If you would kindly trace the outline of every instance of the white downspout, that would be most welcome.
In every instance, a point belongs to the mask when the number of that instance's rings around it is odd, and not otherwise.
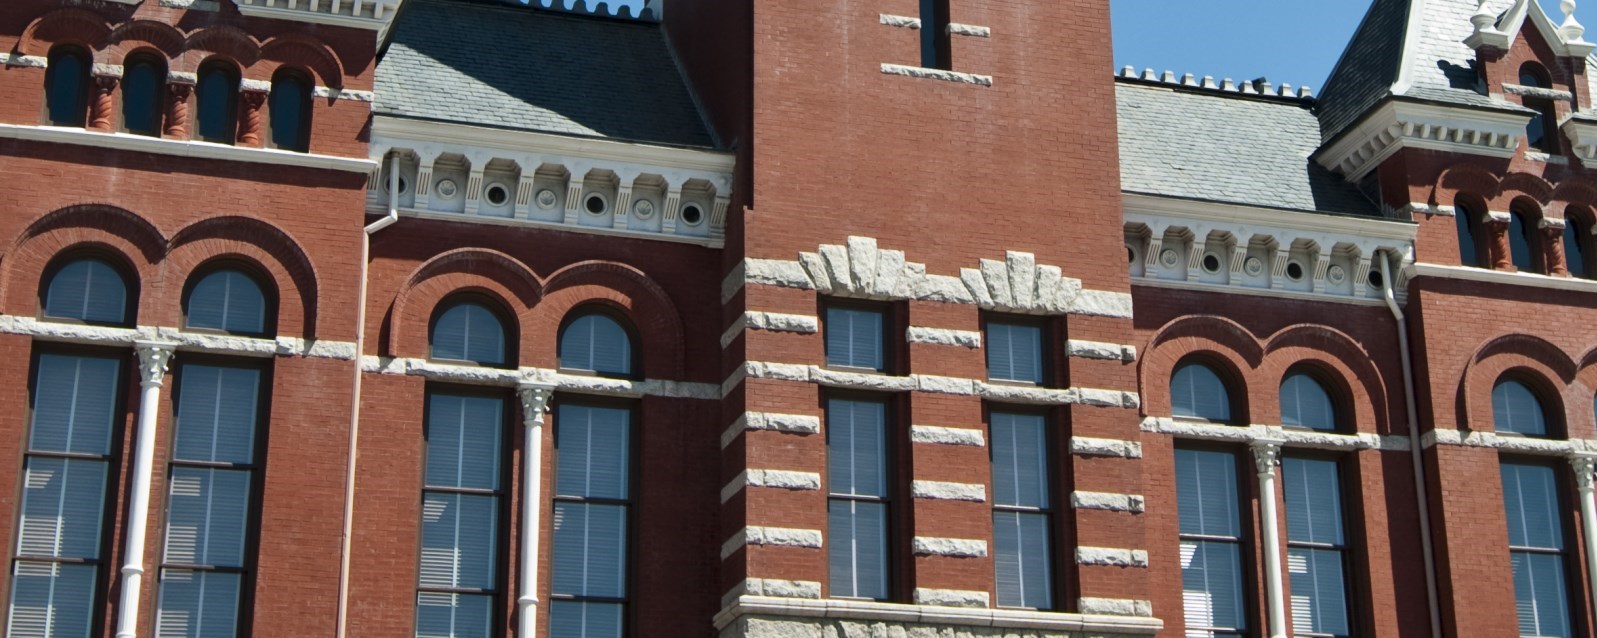
[[[1583,525],[1583,537],[1586,552],[1588,584],[1594,608],[1597,608],[1597,497],[1594,492],[1594,471],[1597,471],[1597,454],[1589,452],[1572,453],[1569,459],[1575,473],[1580,497]]]
[[[145,572],[143,565],[146,544],[156,431],[161,389],[176,343],[135,341],[135,349],[139,360],[141,395],[137,420],[137,433],[125,548],[121,573],[121,593],[117,619],[116,638],[135,638],[137,634],[142,577]]]
[[[1382,277],[1384,299],[1396,322],[1405,395],[1405,403],[1417,505],[1431,627],[1431,637],[1442,638],[1440,611],[1427,485],[1423,461],[1422,443],[1419,431],[1416,396],[1410,346],[1408,341],[1406,318],[1395,298],[1396,281],[1389,260],[1392,256],[1389,251],[1378,251],[1378,264]]]
[[[1285,598],[1282,574],[1282,546],[1279,533],[1279,522],[1276,505],[1275,468],[1280,459],[1281,447],[1286,441],[1267,439],[1261,439],[1250,442],[1255,464],[1259,490],[1260,513],[1266,581],[1267,608],[1270,638],[1287,638],[1285,610]]]
[[[399,154],[395,151],[390,159],[387,215],[364,227],[361,246],[359,283],[357,297],[357,319],[353,374],[351,411],[348,429],[348,450],[340,556],[336,632],[337,638],[344,638],[347,634],[349,585],[354,517],[354,504],[362,391],[366,314],[371,236],[398,221],[399,179]]]
[[[538,594],[538,560],[540,555],[542,447],[544,417],[553,389],[552,385],[523,382],[517,389],[522,406],[525,429],[523,458],[524,472],[522,503],[522,546],[519,575],[522,591],[518,599],[518,638],[534,638],[536,634]]]

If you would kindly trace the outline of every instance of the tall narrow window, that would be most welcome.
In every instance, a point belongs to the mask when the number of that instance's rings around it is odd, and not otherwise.
[[[164,64],[153,56],[137,55],[126,65],[122,82],[122,103],[123,129],[131,133],[146,135],[159,135],[160,130],[164,88],[167,72]]]
[[[131,323],[132,305],[127,282],[116,269],[107,262],[96,258],[83,258],[71,261],[55,269],[49,277],[42,303],[44,317],[48,319],[75,321],[94,324],[127,325]]]
[[[951,69],[949,0],[920,0],[922,49],[921,66],[927,68],[942,69],[946,70]]]
[[[501,465],[505,401],[497,397],[430,391],[427,410],[425,475],[422,496],[421,540],[415,635],[419,638],[476,638],[496,635],[493,628],[500,577],[500,512],[503,493]]]
[[[1522,636],[1549,637],[1569,637],[1571,633],[1565,577],[1563,526],[1555,472],[1551,467],[1503,462],[1501,467],[1504,498],[1509,530],[1509,540],[1520,632]]]
[[[23,474],[21,518],[14,565],[7,635],[18,638],[82,638],[90,636],[96,623],[96,593],[103,575],[104,527],[115,432],[121,416],[118,409],[122,364],[119,357],[44,353],[38,356],[31,392],[31,412]]]
[[[1517,212],[1511,212],[1510,219],[1509,237],[1511,245],[1511,253],[1512,261],[1516,269],[1521,272],[1539,272],[1537,249],[1539,244],[1536,237],[1531,234],[1535,232],[1535,225],[1526,219],[1524,214]]]
[[[261,368],[189,363],[180,367],[175,395],[174,436],[170,466],[170,487],[156,629],[156,638],[204,638],[237,636],[241,629],[243,601],[250,588],[249,568],[254,559],[247,550],[259,467],[258,432],[262,417],[264,376]]]
[[[631,411],[625,408],[561,403],[558,409],[557,419],[553,554],[551,583],[550,634],[551,638],[620,638],[624,633],[628,592],[628,544],[632,491]]]
[[[200,70],[196,92],[198,103],[198,136],[206,141],[228,144],[234,143],[238,110],[237,101],[240,81],[236,71],[220,63],[203,66]]]
[[[1287,457],[1282,461],[1292,613],[1295,634],[1301,636],[1348,636],[1351,632],[1349,617],[1346,571],[1348,550],[1344,527],[1338,463],[1331,460]]]
[[[1526,136],[1527,144],[1531,149],[1545,153],[1558,153],[1558,134],[1556,108],[1552,99],[1527,95],[1522,98],[1522,105],[1537,112],[1527,125]],[[1552,88],[1550,78],[1544,68],[1532,61],[1521,66],[1520,83],[1528,87],[1548,89]]]
[[[1218,423],[1229,423],[1232,419],[1231,403],[1226,385],[1214,369],[1201,363],[1187,362],[1178,366],[1172,377],[1171,392],[1173,415],[1179,417],[1205,420]]]
[[[311,113],[311,84],[304,74],[291,69],[285,69],[278,72],[274,78],[269,98],[270,130],[272,147],[280,149],[302,152],[308,151]]]
[[[1455,221],[1461,264],[1467,266],[1481,266],[1476,229],[1478,213],[1470,208],[1461,204],[1455,207]]]
[[[1214,638],[1241,638],[1247,632],[1243,593],[1242,556],[1243,551],[1235,455],[1223,452],[1177,449],[1175,454],[1184,614],[1187,635]]]
[[[1043,609],[1053,608],[1053,586],[1048,449],[1045,422],[1043,416],[993,412],[990,417],[993,496],[994,559],[996,573],[998,606]]]
[[[988,377],[993,380],[1010,381],[1039,384],[1043,382],[1043,332],[1040,326],[1010,323],[990,322],[986,325]]]
[[[490,366],[507,364],[507,341],[503,324],[495,313],[484,304],[471,301],[464,301],[450,306],[435,319],[432,329],[430,358],[444,360],[461,361]]]
[[[88,53],[80,48],[69,46],[60,46],[50,52],[45,79],[46,89],[47,114],[49,125],[83,127],[86,122],[90,64]]]
[[[191,329],[214,330],[247,335],[263,335],[269,332],[267,296],[254,278],[236,269],[222,269],[207,274],[194,284],[187,297],[185,308],[186,326]]]
[[[1591,278],[1591,273],[1588,252],[1588,243],[1590,236],[1590,227],[1580,219],[1566,214],[1566,223],[1563,235],[1563,243],[1567,270],[1572,277],[1581,278]]]
[[[1309,373],[1295,372],[1288,375],[1283,381],[1280,388],[1280,402],[1283,425],[1305,427],[1325,431],[1335,431],[1338,426],[1335,404],[1326,388]]]
[[[880,371],[885,371],[884,346],[884,314],[881,310],[848,306],[831,306],[826,309],[825,337],[826,365]]]
[[[885,599],[889,596],[889,557],[888,542],[890,489],[889,485],[887,411],[885,402],[834,398],[828,401],[827,418],[828,486],[831,491],[828,503],[829,589],[833,597]]]
[[[558,356],[560,368],[603,375],[628,376],[632,374],[634,353],[629,333],[618,321],[604,313],[595,312],[580,316],[569,322],[562,332]]]
[[[1511,379],[1502,379],[1494,388],[1492,394],[1494,429],[1498,432],[1514,433],[1532,436],[1548,436],[1546,414],[1541,402],[1533,390],[1521,382]]]

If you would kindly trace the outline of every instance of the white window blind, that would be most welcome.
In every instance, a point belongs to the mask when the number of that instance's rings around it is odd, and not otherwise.
[[[998,602],[999,606],[1044,609],[1053,607],[1052,547],[1049,510],[1051,503],[1045,421],[1042,416],[993,412],[990,418],[993,497],[994,553]]]
[[[507,346],[505,329],[500,320],[491,310],[481,304],[466,302],[454,305],[439,316],[433,327],[431,338],[431,357],[435,359],[467,361],[482,365],[499,365],[507,362]]]
[[[1338,427],[1334,402],[1324,386],[1308,374],[1295,373],[1287,376],[1280,386],[1280,401],[1283,425],[1307,427],[1316,430],[1333,431]]]
[[[619,638],[623,633],[625,611],[628,600],[628,541],[631,492],[632,434],[631,411],[625,408],[562,403],[558,410],[556,421],[557,464],[555,485],[553,559],[551,580],[550,637],[555,638]]]
[[[1173,415],[1178,417],[1197,418],[1219,423],[1231,422],[1231,404],[1225,384],[1213,369],[1200,363],[1188,363],[1178,366],[1172,377],[1171,392]]]
[[[187,304],[187,325],[191,328],[211,329],[243,334],[263,334],[266,329],[266,302],[264,294],[254,279],[240,271],[228,269],[212,272],[199,281],[190,292]]]
[[[1347,549],[1344,526],[1338,463],[1332,460],[1289,457],[1282,460],[1288,548],[1288,569],[1291,587],[1292,618],[1295,632],[1303,636],[1349,636],[1351,631],[1349,618],[1346,575]]]
[[[1176,472],[1184,612],[1187,637],[1241,636],[1246,630],[1246,616],[1242,594],[1241,533],[1235,456],[1224,452],[1177,449],[1176,454]]]
[[[883,352],[883,332],[884,316],[882,311],[848,307],[829,307],[826,313],[825,338],[826,360],[828,365],[859,368],[880,371],[885,370]]]
[[[1043,383],[1042,343],[1042,329],[1037,326],[989,322],[987,326],[987,361],[989,378],[994,380]]]
[[[44,316],[49,318],[70,319],[90,323],[129,324],[126,282],[109,263],[96,259],[80,259],[67,264],[56,271],[47,287],[44,302]]]
[[[500,556],[501,466],[505,401],[499,397],[437,392],[429,393],[426,426],[426,453],[415,635],[419,638],[485,638],[492,635]]]
[[[577,318],[566,327],[560,339],[559,361],[562,368],[612,375],[628,375],[632,373],[632,346],[629,334],[615,319],[600,313],[592,313]]]
[[[888,500],[890,496],[888,477],[886,406],[882,401],[835,399],[828,400],[827,420],[828,482],[831,497],[828,504],[829,586],[832,596],[883,599],[888,597]]]
[[[1525,384],[1512,380],[1501,380],[1494,388],[1492,393],[1494,428],[1499,432],[1508,432],[1534,436],[1547,436],[1547,428],[1544,410],[1538,397]]]
[[[1509,463],[1501,463],[1502,480],[1520,633],[1524,636],[1547,637],[1571,637],[1568,596],[1565,583],[1563,526],[1556,472],[1549,466]]]

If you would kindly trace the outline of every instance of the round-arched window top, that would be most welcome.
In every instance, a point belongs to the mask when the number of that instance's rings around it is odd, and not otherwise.
[[[1494,425],[1496,431],[1502,433],[1515,433],[1530,436],[1547,436],[1548,432],[1546,414],[1541,399],[1525,384],[1513,379],[1504,379],[1499,381],[1492,391],[1492,398]]]
[[[566,326],[560,338],[559,347],[559,362],[561,368],[607,375],[630,375],[633,371],[633,352],[630,335],[618,321],[606,314],[595,312],[578,317]]]
[[[56,269],[50,277],[43,298],[43,316],[50,319],[69,320],[95,324],[128,325],[131,321],[131,307],[128,283],[116,268],[104,260],[90,257],[71,261]]]
[[[481,365],[503,365],[508,363],[506,329],[498,315],[486,305],[473,301],[463,301],[453,305],[437,316],[433,326],[431,336],[431,359],[466,361]]]
[[[1231,422],[1233,416],[1228,388],[1218,373],[1211,367],[1202,363],[1188,362],[1177,367],[1171,379],[1171,392],[1173,415],[1177,417],[1199,419],[1221,423]]]
[[[1283,425],[1306,427],[1316,430],[1333,431],[1337,429],[1338,423],[1335,403],[1324,385],[1310,374],[1302,372],[1295,372],[1288,375],[1283,381],[1280,388],[1280,402]]]
[[[1547,70],[1540,65],[1534,62],[1527,62],[1521,66],[1519,81],[1521,85],[1529,87],[1544,88],[1551,88],[1551,83]]]
[[[185,308],[186,327],[193,329],[215,330],[237,334],[258,335],[267,334],[269,309],[266,296],[259,283],[251,276],[233,267],[213,271],[205,275],[194,284],[188,295]]]

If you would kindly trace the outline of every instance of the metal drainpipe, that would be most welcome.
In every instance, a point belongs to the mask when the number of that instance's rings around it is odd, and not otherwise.
[[[137,634],[144,559],[148,522],[158,410],[165,375],[176,344],[140,341],[134,344],[139,362],[141,394],[137,419],[137,430],[125,549],[121,571],[121,593],[117,619],[116,638],[135,638]]]
[[[1393,257],[1388,250],[1378,251],[1378,263],[1382,276],[1384,299],[1396,322],[1405,394],[1405,401],[1415,486],[1420,534],[1426,581],[1432,638],[1442,638],[1441,622],[1427,484],[1423,461],[1422,444],[1419,431],[1415,386],[1410,347],[1408,339],[1406,318],[1395,298],[1395,280],[1389,260]]]

